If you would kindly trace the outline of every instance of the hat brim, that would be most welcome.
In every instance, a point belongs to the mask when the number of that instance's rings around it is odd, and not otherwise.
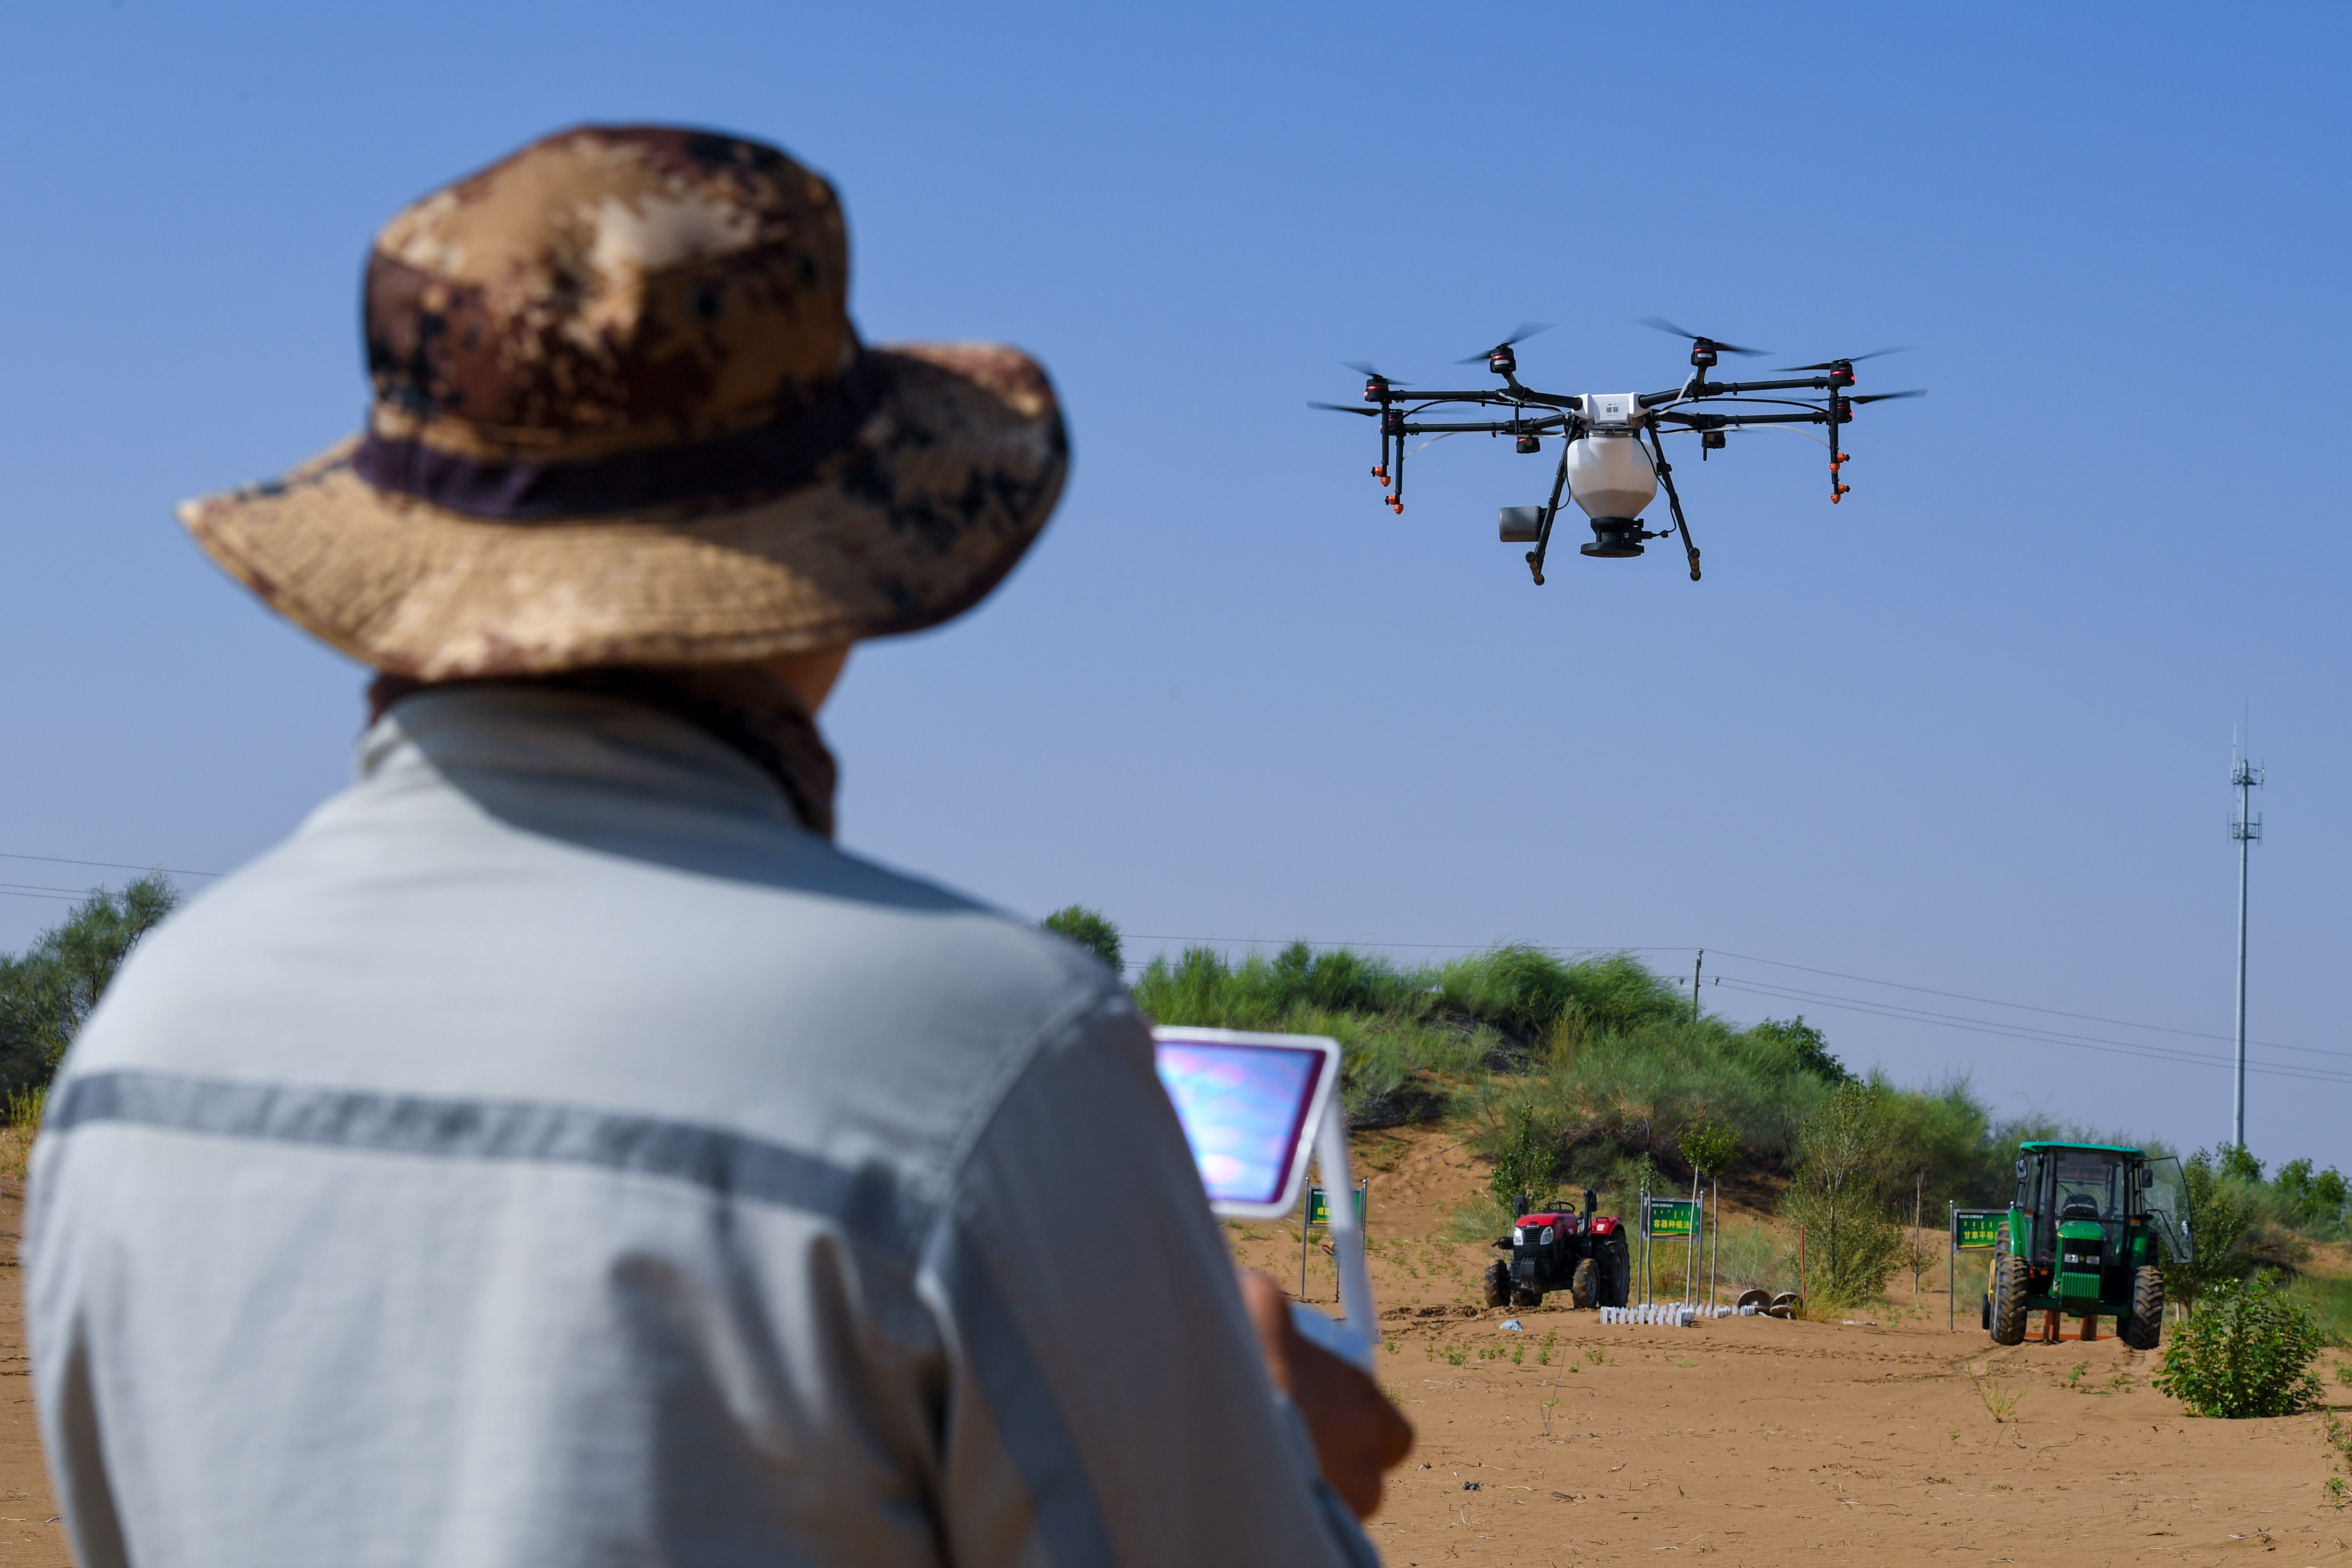
[[[1041,368],[1017,351],[989,345],[913,344],[869,352],[883,387],[876,409],[846,448],[823,462],[814,481],[782,496],[719,510],[688,508],[541,521],[483,521],[369,485],[352,469],[354,437],[275,482],[183,503],[179,519],[215,561],[296,625],[380,670],[432,681],[604,667],[740,662],[823,648],[937,625],[977,603],[1013,567],[1049,517],[1067,471],[1068,447],[1056,401]]]

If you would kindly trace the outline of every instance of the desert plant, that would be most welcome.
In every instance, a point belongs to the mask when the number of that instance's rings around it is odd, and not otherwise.
[[[1885,1203],[1886,1091],[1878,1085],[1850,1081],[1832,1089],[1808,1120],[1799,1141],[1799,1173],[1783,1203],[1787,1217],[1805,1229],[1813,1260],[1808,1271],[1809,1292],[1823,1304],[1852,1303],[1879,1295],[1903,1255],[1903,1231]]]
[[[2017,1406],[2025,1390],[2021,1384],[2014,1387],[1992,1379],[1988,1363],[1980,1363],[1969,1369],[1969,1375],[1985,1407],[1997,1424],[2013,1420]]]
[[[2160,1368],[2151,1380],[2155,1387],[2180,1400],[2191,1415],[2228,1418],[2273,1416],[2298,1414],[2319,1403],[2322,1387],[2310,1369],[2323,1344],[2311,1313],[2280,1291],[2267,1273],[2250,1281],[2225,1279],[2210,1285],[2197,1310],[2168,1332]]]
[[[1788,1252],[1762,1225],[1751,1221],[1742,1227],[1726,1227],[1717,1246],[1717,1262],[1723,1280],[1735,1291],[1755,1289],[1774,1292],[1795,1289],[1794,1271]]]
[[[119,893],[95,890],[59,924],[47,931],[21,955],[0,955],[0,1087],[21,1089],[45,1085],[135,943],[180,904],[180,892],[159,872],[130,881]]]
[[[1540,1208],[1552,1194],[1557,1150],[1547,1131],[1538,1123],[1532,1107],[1523,1102],[1507,1107],[1505,1123],[1488,1187],[1497,1203],[1515,1207],[1523,1197]]]
[[[2165,1268],[2168,1295],[2193,1312],[2205,1292],[2218,1285],[2241,1281],[2252,1270],[2254,1234],[2253,1203],[2243,1181],[2225,1170],[2231,1155],[2243,1156],[2243,1150],[2229,1149],[2219,1158],[2201,1151],[2183,1162],[2182,1214],[2194,1242],[2194,1259],[2189,1262],[2168,1261]]]
[[[1075,903],[1047,915],[1040,924],[1092,953],[1116,973],[1124,973],[1122,937],[1117,925],[1101,913]]]
[[[1720,1174],[1739,1153],[1740,1141],[1737,1131],[1708,1118],[1703,1118],[1685,1126],[1677,1138],[1677,1149],[1695,1173],[1702,1176]]]

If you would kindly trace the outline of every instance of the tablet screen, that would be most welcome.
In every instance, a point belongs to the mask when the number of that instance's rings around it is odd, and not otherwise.
[[[1211,1202],[1261,1206],[1285,1203],[1305,1162],[1304,1142],[1332,1055],[1317,1046],[1248,1043],[1186,1037],[1163,1030],[1156,1049],[1158,1073],[1177,1110]]]

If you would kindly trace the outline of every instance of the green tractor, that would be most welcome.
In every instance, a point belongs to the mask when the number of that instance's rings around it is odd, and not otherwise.
[[[2114,1316],[2118,1335],[2133,1349],[2154,1350],[2160,1335],[2165,1294],[2158,1254],[2185,1263],[2192,1257],[2189,1229],[2180,1212],[2183,1181],[2179,1160],[2116,1146],[2034,1142],[2023,1143],[2005,1233],[1997,1246],[1983,1310],[1984,1325],[1997,1343],[2013,1346],[2025,1341],[2030,1314],[2042,1313],[2042,1340],[2055,1342],[2062,1316],[2084,1320],[2080,1339],[2096,1339],[2099,1317]]]

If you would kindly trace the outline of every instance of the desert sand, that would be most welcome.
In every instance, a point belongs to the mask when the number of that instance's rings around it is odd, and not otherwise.
[[[1729,1563],[2210,1563],[2252,1559],[2305,1564],[2352,1563],[2352,1512],[2328,1506],[2329,1455],[2315,1415],[2230,1422],[2194,1419],[2147,1384],[2157,1356],[2127,1351],[2106,1322],[2095,1342],[1992,1347],[1964,1285],[1957,1332],[1948,1331],[1940,1263],[1916,1297],[1902,1275],[1889,1304],[1825,1322],[1735,1318],[1679,1328],[1601,1325],[1591,1311],[1478,1310],[1477,1277],[1494,1250],[1444,1240],[1446,1218],[1486,1173],[1446,1133],[1420,1130],[1358,1138],[1358,1161],[1370,1179],[1369,1235],[1384,1332],[1379,1375],[1418,1427],[1418,1448],[1392,1481],[1371,1531],[1391,1568],[1483,1561],[1556,1567],[1717,1552]],[[1235,1254],[1298,1289],[1296,1226],[1231,1228]],[[1335,1283],[1318,1247],[1307,1295],[1328,1306]],[[2336,1409],[2352,1411],[2352,1386],[2326,1382]],[[2013,1396],[2008,1420],[1990,1407]]]
[[[1375,1286],[1384,1310],[1380,1377],[1417,1425],[1418,1443],[1370,1529],[1391,1568],[1483,1561],[1556,1567],[1716,1552],[1728,1563],[2212,1563],[2352,1564],[2352,1513],[2326,1506],[2329,1458],[2314,1416],[2229,1422],[2191,1419],[2147,1384],[2153,1360],[2114,1339],[1994,1349],[1963,1306],[1958,1333],[1947,1333],[1939,1277],[1914,1298],[1904,1277],[1890,1306],[1831,1322],[1728,1320],[1684,1328],[1601,1326],[1591,1311],[1478,1310],[1475,1278],[1493,1251],[1444,1239],[1445,1219],[1484,1173],[1445,1133],[1418,1130],[1359,1138],[1358,1155],[1370,1174]],[[13,1183],[0,1205],[0,1563],[61,1564],[70,1561],[41,1459],[29,1392],[16,1247],[21,1206]],[[1234,1253],[1297,1288],[1297,1230],[1234,1226]],[[1330,1302],[1332,1272],[1318,1249],[1308,1294]],[[1986,1395],[2015,1398],[2009,1420],[1996,1420]],[[2329,1378],[2331,1402],[2352,1410],[2352,1390]]]

